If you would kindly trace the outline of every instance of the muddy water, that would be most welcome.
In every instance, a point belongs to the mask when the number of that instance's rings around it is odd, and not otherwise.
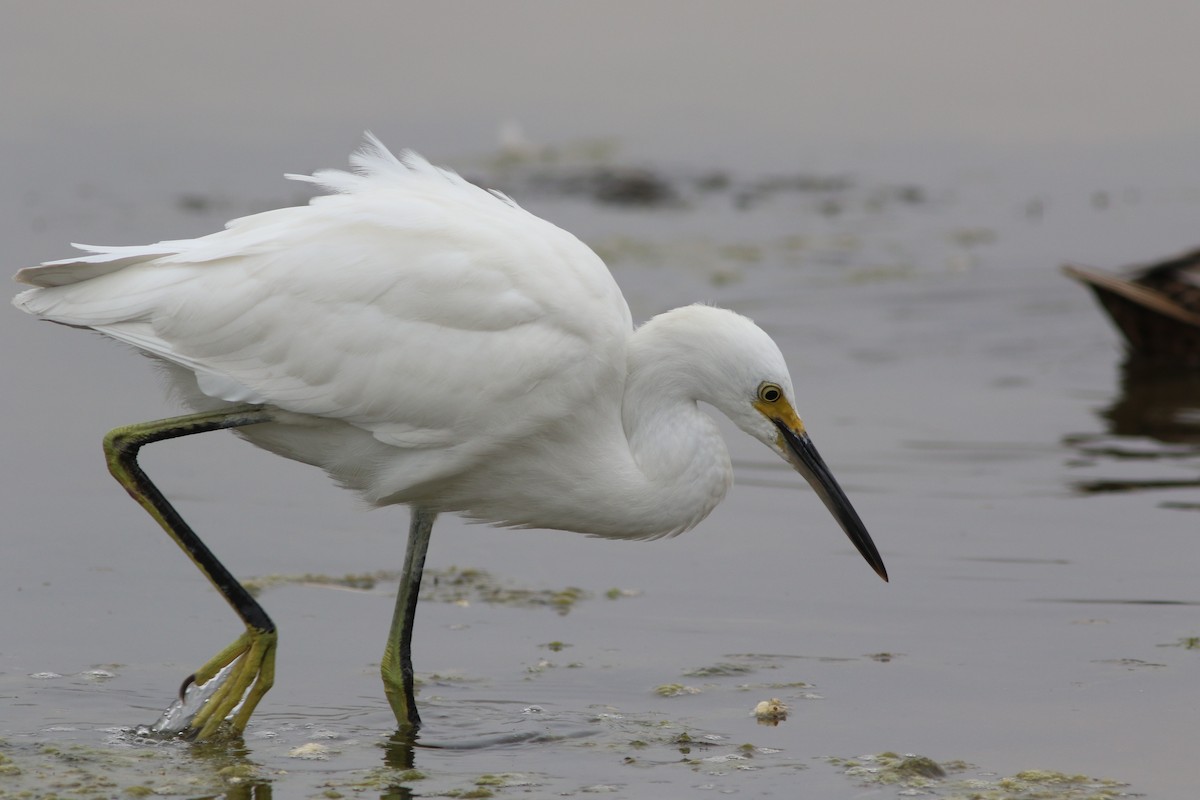
[[[748,441],[729,439],[740,482],[708,522],[680,539],[653,543],[603,542],[555,532],[502,532],[441,520],[430,553],[430,570],[486,569],[482,587],[457,587],[448,571],[420,608],[414,651],[427,730],[417,751],[389,742],[392,721],[376,673],[395,587],[296,579],[395,570],[403,557],[404,510],[365,513],[316,473],[216,435],[147,450],[146,467],[239,577],[284,576],[261,595],[281,629],[279,680],[236,751],[135,742],[124,728],[155,719],[182,677],[238,633],[235,619],[189,564],[106,476],[97,443],[109,426],[173,413],[148,363],[98,338],[0,313],[4,366],[4,553],[0,568],[0,794],[73,785],[115,795],[132,786],[178,795],[305,796],[320,794],[553,796],[599,790],[627,797],[691,797],[701,790],[754,795],[891,796],[929,778],[862,755],[919,753],[947,772],[924,791],[943,796],[1013,777],[1062,798],[1125,790],[1163,798],[1192,796],[1200,629],[1196,396],[1189,377],[1124,367],[1118,340],[1086,293],[1056,273],[1064,259],[1110,268],[1197,245],[1199,119],[1180,82],[1200,65],[1181,37],[1190,22],[1099,3],[1041,12],[958,10],[952,4],[870,5],[699,15],[662,3],[633,21],[586,5],[540,20],[559,36],[532,35],[529,6],[471,21],[364,5],[375,26],[328,11],[281,17],[269,4],[228,26],[218,14],[129,4],[97,9],[24,5],[2,31],[5,74],[37,76],[2,86],[0,226],[10,269],[68,254],[66,242],[130,243],[202,234],[234,216],[303,199],[278,174],[340,164],[365,126],[490,183],[585,239],[608,259],[638,318],[693,300],[715,301],[753,316],[781,342],[813,437],[872,531],[894,579],[878,581],[796,476]],[[792,709],[778,726],[758,725],[750,710],[774,697]],[[504,150],[494,132],[510,116],[524,124],[529,143]]]

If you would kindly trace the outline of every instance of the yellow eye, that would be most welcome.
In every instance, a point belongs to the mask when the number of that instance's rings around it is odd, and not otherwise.
[[[781,387],[776,384],[769,382],[763,382],[758,389],[758,397],[761,402],[768,403],[774,403],[778,401],[784,396]]]

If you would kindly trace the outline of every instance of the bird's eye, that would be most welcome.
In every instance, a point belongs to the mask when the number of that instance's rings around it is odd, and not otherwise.
[[[783,395],[782,390],[776,383],[765,382],[758,388],[758,397],[760,401],[768,403],[774,403],[781,399]]]

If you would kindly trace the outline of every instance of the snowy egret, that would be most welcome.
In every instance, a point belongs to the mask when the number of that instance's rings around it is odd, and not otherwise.
[[[817,451],[797,413],[790,375],[777,344],[748,318],[701,304],[668,311],[634,329],[627,304],[602,260],[574,236],[527,212],[501,193],[486,191],[408,151],[397,158],[369,133],[365,147],[351,157],[354,172],[327,170],[295,178],[328,190],[305,205],[238,218],[213,235],[142,246],[77,246],[89,254],[21,270],[15,279],[34,286],[13,300],[19,308],[44,319],[101,332],[160,360],[192,414],[114,429],[104,440],[110,472],[183,549],[237,612],[247,630],[184,683],[216,687],[183,729],[194,738],[240,733],[273,680],[277,633],[272,620],[193,532],[137,465],[138,448],[155,441],[225,428],[278,455],[323,468],[334,480],[376,505],[408,504],[412,518],[402,578],[381,670],[387,696],[401,728],[414,732],[421,725],[414,698],[410,646],[419,586],[432,525],[439,512],[453,512],[501,526],[561,529],[610,538],[645,539],[675,535],[696,525],[718,504],[733,481],[730,458],[714,421],[698,406],[705,402],[781,456],[806,478],[871,567],[886,580],[886,570],[867,530]]]

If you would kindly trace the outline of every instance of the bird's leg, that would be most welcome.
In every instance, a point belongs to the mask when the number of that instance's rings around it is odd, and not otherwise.
[[[202,686],[232,665],[223,682],[204,703],[182,732],[193,738],[212,739],[226,718],[236,709],[237,713],[230,723],[230,734],[240,736],[256,705],[273,683],[274,659],[277,636],[275,625],[259,604],[220,562],[149,479],[137,463],[138,450],[145,444],[209,431],[232,428],[273,421],[271,412],[257,405],[242,405],[216,411],[199,413],[120,427],[109,432],[103,440],[109,471],[177,543],[234,609],[246,626],[246,631],[234,642],[205,664],[184,682],[181,698],[191,683]]]
[[[437,513],[413,507],[404,567],[388,639],[381,665],[381,672],[386,694],[402,732],[415,733],[420,727],[420,719],[415,701],[413,672],[411,660],[411,639],[423,568],[432,528]]]

